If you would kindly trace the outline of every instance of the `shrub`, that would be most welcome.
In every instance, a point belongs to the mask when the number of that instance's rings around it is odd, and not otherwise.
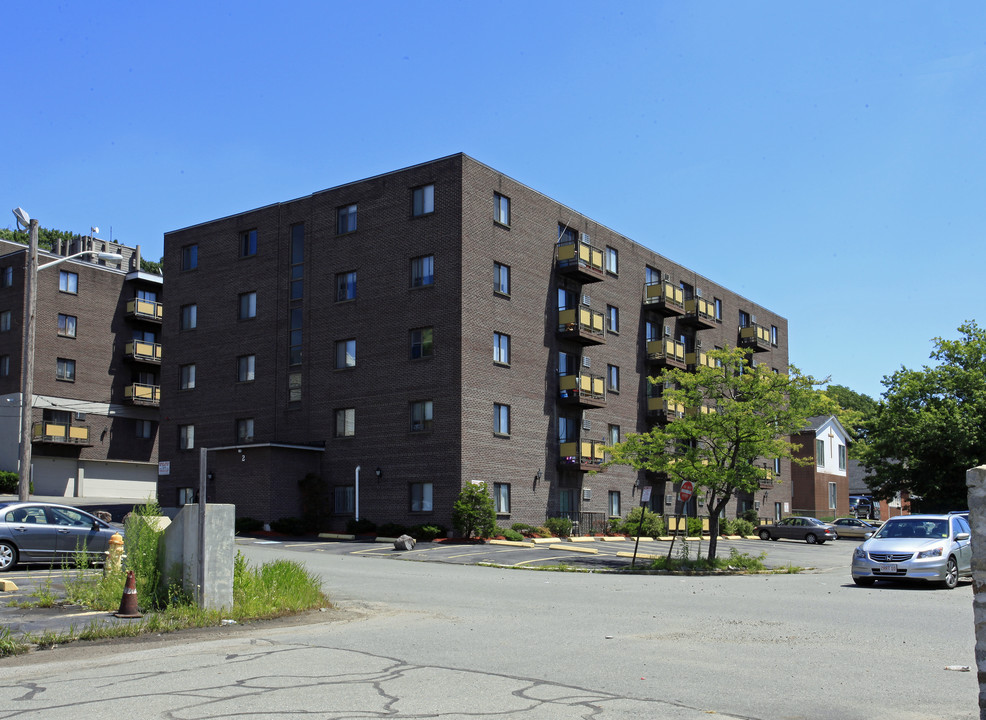
[[[567,537],[571,535],[572,527],[572,521],[567,518],[556,517],[554,518],[548,518],[545,523],[545,527],[550,531],[552,537]]]
[[[364,518],[357,520],[350,518],[347,522],[346,527],[347,533],[357,535],[374,534],[377,529],[377,525],[373,522]]]
[[[396,538],[407,533],[407,529],[405,526],[395,523],[386,523],[378,527],[377,532],[379,536]]]
[[[431,541],[438,537],[444,537],[447,532],[445,528],[439,525],[418,525],[411,528],[410,535],[419,541]]]
[[[18,494],[19,490],[19,477],[18,473],[6,471],[0,471],[0,493],[7,494]]]
[[[694,537],[701,536],[703,533],[703,523],[701,518],[693,518],[691,517],[687,519],[687,535]]]
[[[519,542],[524,540],[524,536],[520,533],[514,530],[510,529],[504,529],[502,533],[505,539],[510,541]]]
[[[744,518],[738,518],[732,522],[732,534],[744,536],[749,536],[754,534],[754,524]]]
[[[310,533],[313,529],[309,523],[304,519],[296,517],[285,517],[271,522],[271,529],[276,532],[288,535],[293,535],[298,536]]]
[[[665,535],[665,527],[663,519],[658,515],[646,508],[635,507],[630,512],[626,520],[621,523],[617,532],[636,537],[638,533],[642,536],[657,538]],[[641,512],[643,512],[643,524],[641,528]]]
[[[753,525],[759,524],[759,519],[757,511],[753,508],[749,508],[743,512],[739,517]]]
[[[547,527],[543,526],[532,528],[531,533],[531,537],[544,538],[548,538],[553,537],[553,533]]]
[[[496,524],[496,514],[493,499],[486,489],[486,483],[473,484],[468,482],[462,489],[453,505],[452,516],[453,526],[466,538],[471,537],[474,533],[480,537],[491,537]]]
[[[243,517],[235,519],[235,530],[237,534],[256,532],[262,530],[263,526],[263,522],[262,521],[247,517]]]
[[[157,607],[165,601],[164,588],[160,587],[161,574],[158,551],[160,540],[164,531],[156,522],[161,513],[156,501],[149,501],[147,504],[135,507],[126,520],[124,538],[124,550],[126,557],[126,569],[134,572],[138,594],[138,606],[146,609]]]
[[[514,523],[511,527],[511,529],[522,534],[533,531],[534,530],[533,526],[527,524],[521,523]]]

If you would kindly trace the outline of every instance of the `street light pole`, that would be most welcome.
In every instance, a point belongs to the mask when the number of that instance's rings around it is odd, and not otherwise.
[[[29,222],[29,249],[25,272],[25,308],[23,326],[22,387],[21,430],[21,443],[19,459],[19,475],[18,496],[20,502],[29,501],[31,474],[32,450],[31,444],[33,399],[33,374],[35,335],[35,315],[37,296],[37,263],[39,222],[32,217]]]

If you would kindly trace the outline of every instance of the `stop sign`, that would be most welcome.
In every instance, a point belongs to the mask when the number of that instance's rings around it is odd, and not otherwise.
[[[688,502],[692,496],[693,492],[693,483],[690,481],[684,481],[681,485],[679,493],[679,497],[681,502]]]

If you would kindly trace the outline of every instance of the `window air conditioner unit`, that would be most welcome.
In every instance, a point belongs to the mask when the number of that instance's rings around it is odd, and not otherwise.
[[[582,497],[583,501],[590,501],[592,496],[592,490],[589,488],[583,488],[583,493]]]
[[[591,430],[591,420],[587,418],[585,418],[584,420],[583,418],[582,426],[584,430]]]
[[[590,242],[590,238],[589,234],[583,232],[581,233],[580,234],[580,240],[583,242],[588,244]]]
[[[591,361],[589,357],[587,356],[583,356],[582,359],[582,363],[583,367],[587,368],[591,367]]]
[[[701,340],[697,340],[696,339],[695,344],[696,349],[701,349],[702,347],[702,342]]]
[[[761,505],[760,501],[756,501],[754,502],[755,510],[759,511],[761,506]]]
[[[674,501],[674,495],[672,494],[666,494],[665,499],[665,506],[669,506],[673,505]]]
[[[695,288],[694,293],[696,298],[697,297],[702,297],[702,290],[699,288]]]
[[[672,331],[671,326],[665,324],[664,329],[664,333],[666,337],[671,337],[672,333]]]
[[[75,419],[78,421],[85,421],[86,419],[86,413],[82,412],[75,412]]]
[[[591,306],[591,299],[590,295],[586,294],[582,294],[582,304],[586,306]]]
[[[670,273],[664,273],[663,278],[665,282],[669,282],[671,281],[671,277]]]
[[[750,317],[751,323],[755,325],[757,322],[757,318],[755,315],[751,315]]]

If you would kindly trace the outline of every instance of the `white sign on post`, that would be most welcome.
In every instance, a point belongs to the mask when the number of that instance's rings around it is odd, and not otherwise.
[[[651,498],[652,486],[643,486],[641,494],[641,503],[649,503]]]

